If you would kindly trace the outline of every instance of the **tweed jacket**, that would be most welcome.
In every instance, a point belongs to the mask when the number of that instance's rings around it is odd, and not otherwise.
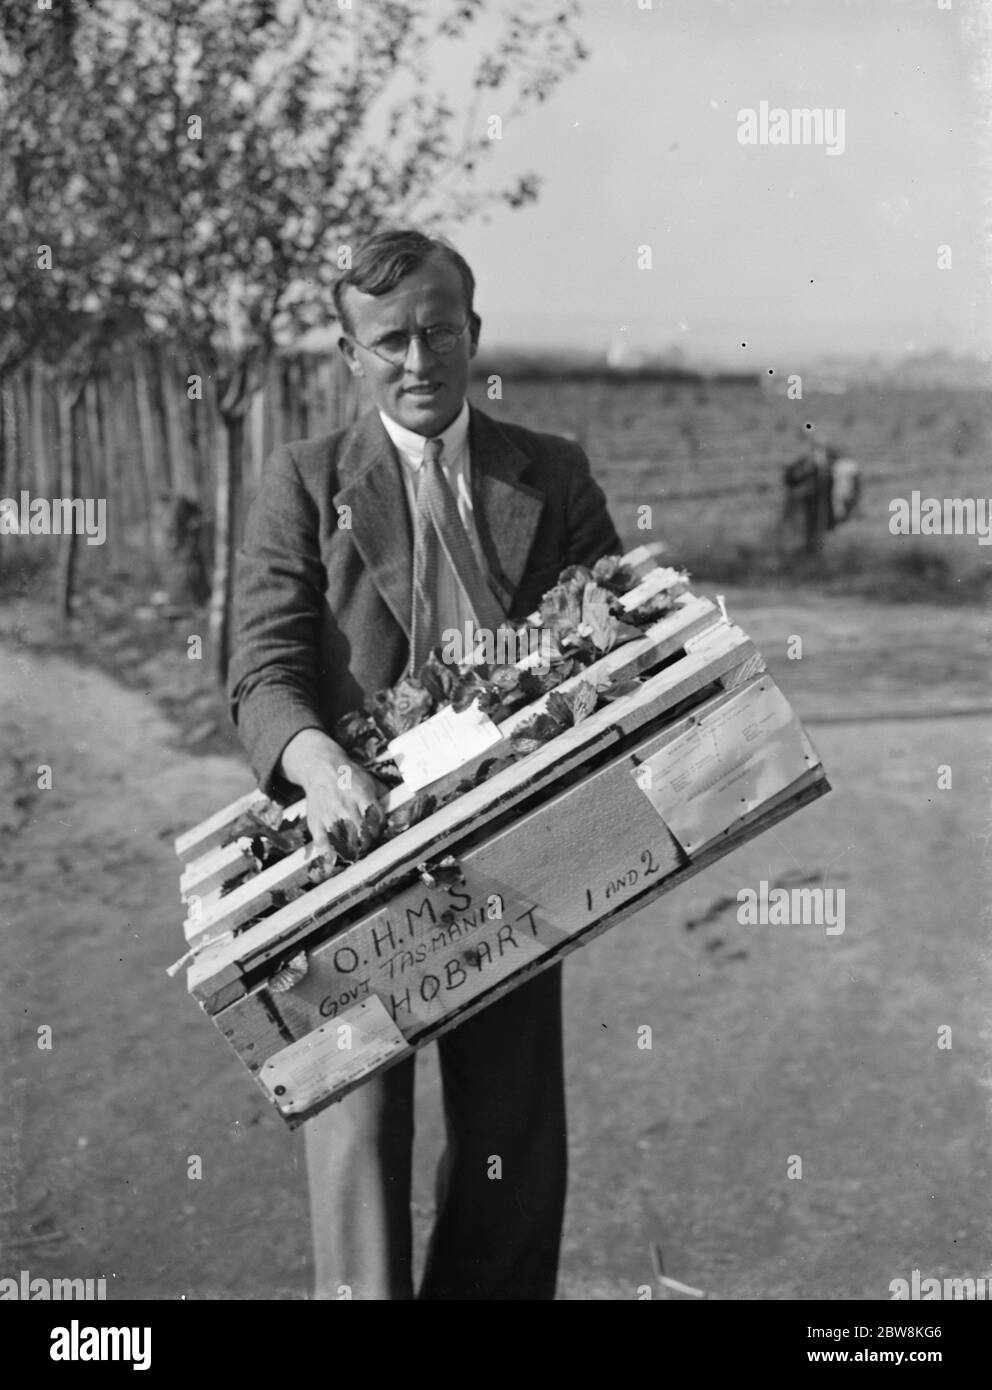
[[[295,791],[279,773],[280,756],[288,743],[302,729],[316,727],[331,733],[337,717],[361,707],[366,696],[399,680],[408,661],[412,578],[412,524],[396,451],[374,409],[350,426],[325,437],[284,444],[270,457],[259,492],[250,508],[237,564],[233,652],[228,687],[231,713],[263,792],[286,801]],[[564,566],[619,552],[620,542],[583,450],[573,441],[495,421],[474,407],[470,414],[471,484],[475,523],[488,566],[490,587],[509,618],[520,619],[533,610]]]

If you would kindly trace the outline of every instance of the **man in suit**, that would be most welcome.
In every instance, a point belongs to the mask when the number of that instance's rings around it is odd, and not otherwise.
[[[330,737],[335,720],[416,665],[447,630],[525,617],[566,566],[620,551],[620,543],[583,451],[571,441],[494,421],[466,403],[470,361],[477,351],[481,322],[473,307],[474,278],[463,258],[445,241],[404,230],[379,233],[361,246],[333,291],[342,333],[339,344],[352,373],[364,380],[375,407],[354,424],[325,438],[289,444],[275,451],[248,520],[238,570],[235,647],[230,674],[231,709],[262,789],[275,796],[306,795],[309,831],[319,848],[336,818],[357,819],[381,790]],[[437,1173],[437,1212],[419,1299],[553,1299],[567,1178],[559,965],[548,969],[438,1040],[448,1143]],[[412,1299],[410,1196],[413,1130],[413,1059],[374,1077],[305,1126],[318,1298]],[[503,1176],[493,1180],[491,1158],[499,1155]]]

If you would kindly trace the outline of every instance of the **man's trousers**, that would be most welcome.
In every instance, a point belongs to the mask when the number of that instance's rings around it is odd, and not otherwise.
[[[553,1300],[565,1199],[567,1156],[561,1022],[561,964],[548,969],[438,1039],[447,1142],[437,1170],[435,1223],[418,1298],[433,1300]],[[314,1245],[316,1299],[413,1299],[411,1193],[414,1122],[414,1058],[409,1058],[370,1080],[304,1126]]]

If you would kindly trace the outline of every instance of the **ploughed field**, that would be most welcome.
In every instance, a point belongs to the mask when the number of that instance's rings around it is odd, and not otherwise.
[[[889,503],[918,489],[924,497],[989,497],[988,460],[992,453],[992,394],[941,387],[854,387],[842,392],[816,392],[808,375],[802,400],[788,400],[782,378],[768,378],[769,385],[685,384],[603,378],[591,380],[503,380],[501,400],[489,400],[485,381],[475,382],[472,400],[491,415],[538,429],[572,434],[582,442],[607,493],[620,534],[627,544],[646,537],[638,528],[638,507],[652,506],[653,535],[669,543],[672,563],[687,559],[699,574],[748,580],[746,555],[730,570],[738,548],[771,547],[779,535],[782,466],[798,456],[810,435],[834,444],[862,464],[863,495],[859,513],[829,540],[858,569],[886,568],[915,549],[924,575],[928,559],[938,553],[956,575],[987,569],[992,551],[973,536],[923,537],[892,536]]]

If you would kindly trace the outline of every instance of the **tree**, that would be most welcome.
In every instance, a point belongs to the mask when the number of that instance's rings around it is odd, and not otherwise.
[[[64,0],[72,79],[89,110],[83,150],[62,123],[78,175],[65,209],[65,231],[74,226],[76,207],[97,215],[106,245],[92,266],[100,301],[135,305],[151,331],[182,343],[193,376],[211,375],[223,427],[216,467],[214,559],[210,625],[212,656],[218,677],[226,671],[234,530],[242,468],[244,417],[275,349],[329,318],[330,288],[358,238],[382,223],[410,222],[436,229],[501,202],[520,207],[537,196],[538,180],[523,173],[507,187],[483,189],[478,171],[495,144],[494,115],[504,129],[529,104],[546,100],[558,81],[586,56],[574,28],[578,0],[534,0],[525,16],[512,2],[486,5],[480,0],[201,0]],[[460,71],[460,92],[452,96],[438,77],[438,68]]]
[[[54,12],[24,6],[3,10],[0,22],[0,210],[0,386],[28,357],[46,370],[56,386],[60,492],[74,498],[79,490],[79,456],[71,415],[93,370],[110,360],[125,338],[142,332],[143,322],[117,273],[117,250],[106,229],[122,213],[120,188],[98,193],[79,153],[91,151],[104,134],[91,89],[80,72],[74,42],[78,23],[71,5]],[[60,537],[56,573],[56,613],[63,623],[70,615],[79,537],[72,531]]]

